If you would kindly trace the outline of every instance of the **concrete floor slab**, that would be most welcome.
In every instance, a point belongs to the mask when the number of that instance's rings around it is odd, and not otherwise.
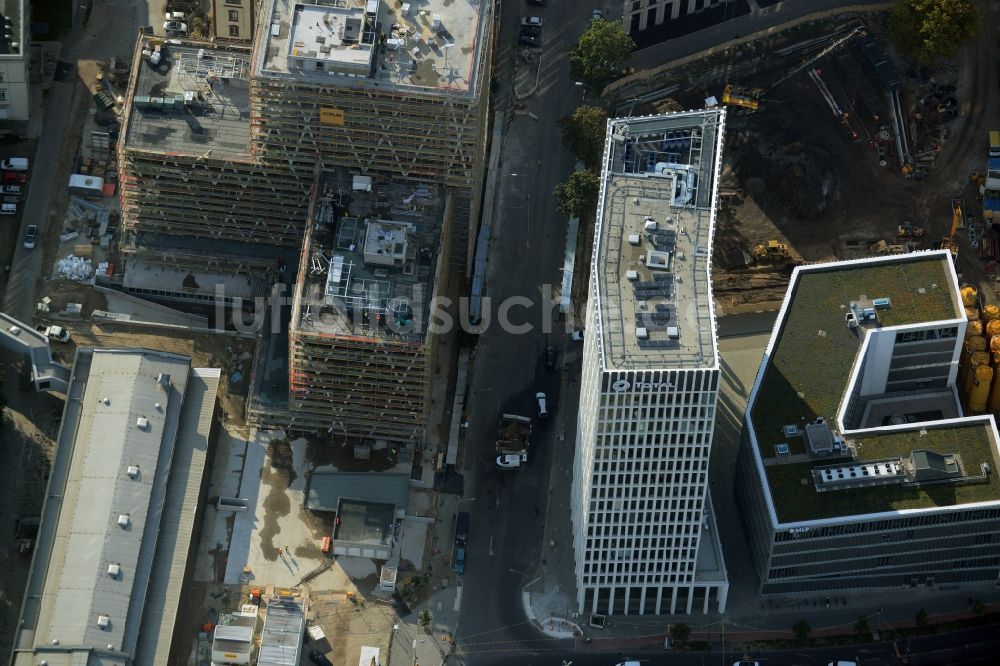
[[[229,584],[239,583],[245,566],[249,565],[248,556],[253,531],[262,518],[259,503],[261,471],[265,464],[266,452],[266,443],[270,440],[266,434],[245,443],[245,451],[240,485],[237,496],[247,501],[248,511],[233,514],[225,582]]]
[[[400,559],[409,562],[415,570],[419,571],[423,570],[423,554],[429,525],[425,522],[409,519],[404,519],[401,531],[401,541],[399,552]]]
[[[234,514],[218,512],[213,501],[209,501],[206,509],[199,542],[199,549],[195,566],[194,580],[201,582],[219,582],[220,576],[224,576],[225,559],[230,548],[230,521]],[[234,497],[239,495],[247,446],[244,440],[223,430],[218,438],[208,493],[210,500],[221,496]]]
[[[320,542],[323,535],[317,520],[303,508],[305,483],[307,442],[303,439],[286,442],[283,434],[265,434],[258,436],[248,450],[248,470],[251,460],[260,460],[257,491],[253,499],[252,529],[246,542],[238,541],[236,528],[230,555],[231,572],[239,576],[243,566],[236,567],[239,553],[246,552],[246,566],[250,567],[255,581],[282,586],[294,586],[305,575],[325,563],[326,559],[320,549]],[[247,490],[247,500],[252,493]]]

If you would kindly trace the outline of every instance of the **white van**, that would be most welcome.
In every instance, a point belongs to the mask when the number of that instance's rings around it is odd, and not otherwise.
[[[29,167],[29,160],[26,158],[19,158],[15,157],[4,160],[0,160],[0,170],[11,171],[27,171]]]
[[[5,215],[15,215],[17,211],[17,205],[13,203],[3,203],[0,207],[0,214]]]

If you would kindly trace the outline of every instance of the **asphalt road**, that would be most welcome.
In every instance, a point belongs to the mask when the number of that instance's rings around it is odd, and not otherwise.
[[[546,345],[558,347],[560,369],[568,339],[562,322],[556,321],[551,332],[544,332],[540,291],[543,284],[560,285],[565,241],[565,218],[556,214],[551,191],[572,171],[575,159],[562,148],[558,119],[570,113],[581,101],[582,90],[571,81],[566,53],[586,25],[597,2],[551,2],[547,9],[532,7],[527,13],[544,16],[545,23],[537,92],[520,102],[538,118],[512,114],[499,173],[497,208],[487,276],[487,290],[495,320],[500,302],[511,296],[529,297],[535,306],[513,309],[512,320],[531,324],[532,332],[517,334],[504,331],[494,322],[479,338],[468,407],[470,426],[464,464],[466,498],[462,507],[472,514],[462,618],[457,631],[458,648],[454,660],[463,661],[462,641],[476,636],[476,643],[493,642],[498,646],[544,638],[526,621],[519,591],[539,564],[547,491],[557,430],[575,426],[575,408],[566,409],[572,424],[561,423],[560,371],[546,371],[543,358]],[[550,415],[547,421],[536,420],[528,466],[513,473],[496,470],[494,446],[499,415],[506,412],[535,416],[534,394],[539,391],[547,393]],[[496,105],[498,123],[513,102],[511,77],[520,17],[525,14],[522,2],[503,2],[496,76],[500,82]],[[560,445],[571,445],[569,436]]]
[[[948,634],[843,648],[803,648],[780,651],[746,653],[721,650],[721,643],[711,652],[678,653],[661,650],[643,653],[617,652],[598,652],[576,648],[570,641],[554,643],[535,653],[504,654],[501,650],[492,655],[483,655],[470,662],[482,666],[563,666],[570,662],[575,666],[612,666],[625,660],[638,660],[642,666],[699,666],[714,665],[729,666],[743,659],[759,662],[762,666],[824,666],[838,660],[855,661],[862,666],[887,666],[901,664],[916,666],[951,666],[996,664],[997,637],[995,627],[978,627]]]

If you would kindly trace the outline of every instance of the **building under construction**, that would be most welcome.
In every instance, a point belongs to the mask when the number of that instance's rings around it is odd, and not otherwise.
[[[436,333],[429,324],[430,308],[438,286],[446,283],[449,262],[437,259],[447,254],[448,227],[454,223],[452,199],[446,188],[373,182],[367,177],[350,176],[343,169],[318,180],[302,251],[289,328],[289,429],[294,432],[326,431],[333,435],[404,443],[421,441],[426,424],[429,403],[431,360],[435,352]]]
[[[343,167],[357,174],[449,188],[459,208],[452,243],[454,264],[464,268],[478,211],[473,208],[483,171],[488,86],[486,72],[491,59],[494,25],[490,1],[427,0],[418,11],[397,0],[331,0],[313,3],[265,0],[252,50],[141,35],[134,60],[119,148],[123,226],[124,285],[135,294],[210,299],[221,282],[233,297],[263,294],[271,269],[282,265],[283,249],[300,244],[311,190],[317,172]],[[193,286],[199,271],[215,276]]]
[[[312,182],[312,176],[254,158],[251,154],[249,107],[249,49],[212,49],[208,44],[170,44],[143,36],[138,42],[126,104],[124,129],[119,140],[119,155],[123,228],[120,245],[126,264],[122,280],[125,288],[137,294],[173,298],[213,298],[216,284],[224,283],[228,297],[264,293],[266,273],[275,266],[281,248],[298,248]],[[224,275],[200,286],[192,276],[202,272]]]

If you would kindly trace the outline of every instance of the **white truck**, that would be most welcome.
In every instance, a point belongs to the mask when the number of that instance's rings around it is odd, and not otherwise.
[[[41,325],[37,325],[35,329],[51,340],[65,343],[70,341],[71,335],[69,331],[62,327],[55,325],[51,326]]]

